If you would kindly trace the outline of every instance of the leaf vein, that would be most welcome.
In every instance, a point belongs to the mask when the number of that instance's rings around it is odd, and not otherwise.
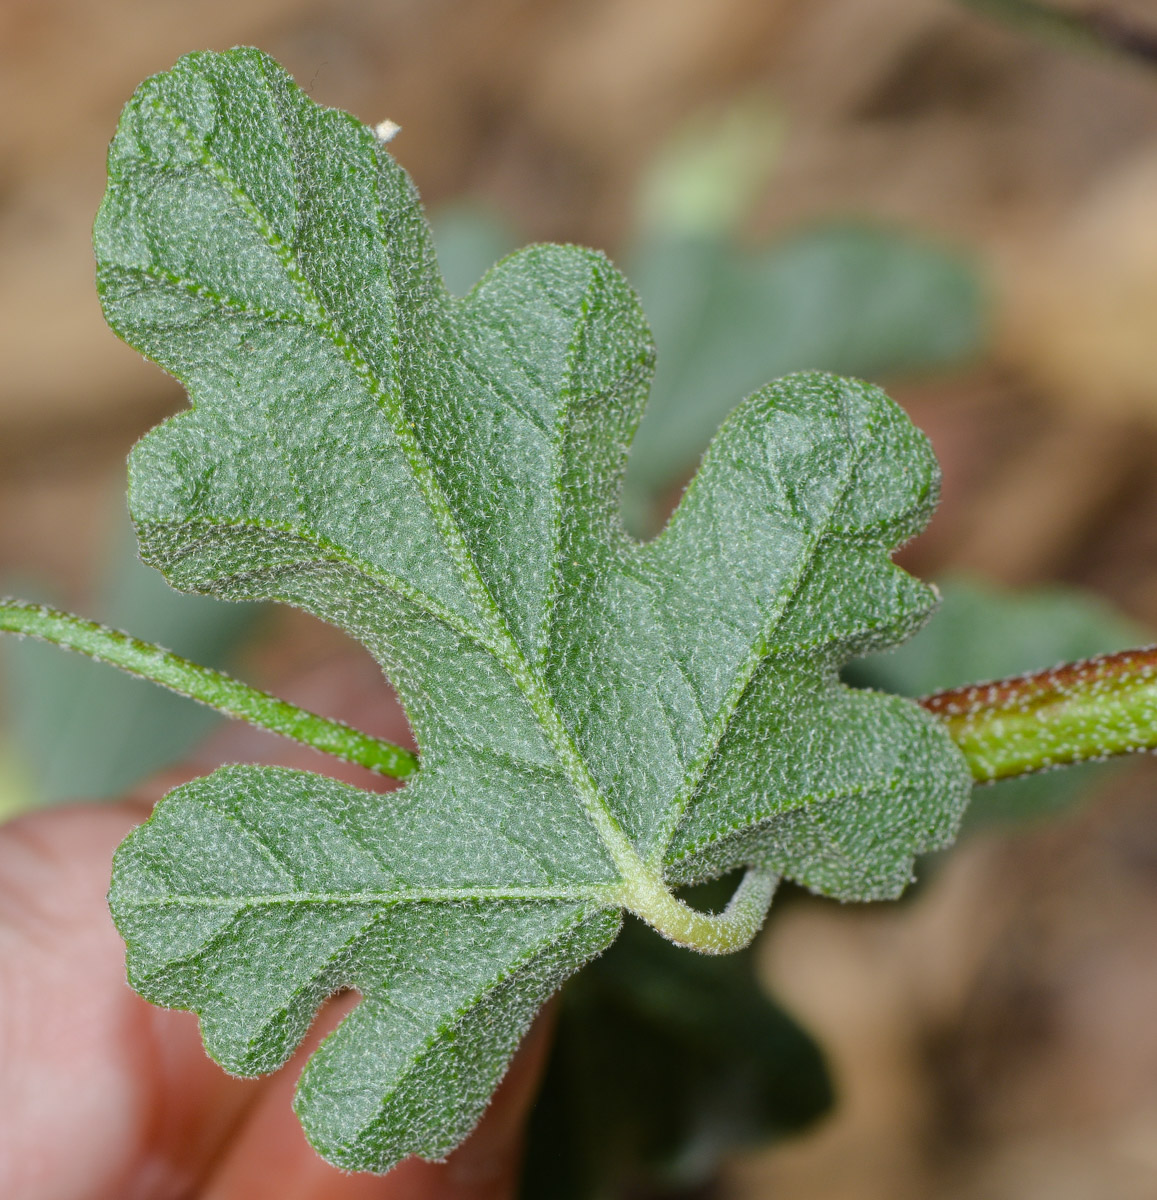
[[[841,394],[840,400],[846,439],[853,447],[824,517],[817,525],[798,561],[788,584],[780,589],[773,611],[761,627],[757,638],[721,703],[710,726],[704,746],[685,774],[683,786],[671,804],[649,860],[656,868],[661,865],[681,822],[691,810],[694,798],[701,785],[737,710],[763,660],[768,657],[768,644],[813,567],[817,552],[826,535],[829,521],[844,503],[869,447],[870,438],[866,435],[856,440],[851,427],[848,399]],[[699,481],[697,476],[688,489],[689,495]]]

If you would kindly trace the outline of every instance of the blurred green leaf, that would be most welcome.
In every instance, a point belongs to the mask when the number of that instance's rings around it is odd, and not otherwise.
[[[803,1128],[831,1108],[832,1088],[820,1050],[808,1034],[759,989],[751,951],[720,958],[686,955],[632,918],[616,943],[563,992],[555,1047],[532,1118],[522,1200],[593,1200],[630,1195],[679,1196],[711,1179],[725,1151],[767,1141]]]
[[[871,687],[911,697],[974,682],[1005,677],[1095,655],[1125,649],[1151,640],[1151,633],[1083,590],[1058,585],[1011,592],[979,581],[960,578],[944,584],[942,604],[925,629],[895,651],[858,660],[842,671],[846,681],[857,687]],[[1024,819],[1053,812],[1074,803],[1088,788],[1104,782],[1107,768],[1101,764],[1087,764],[976,788],[964,825],[973,828],[993,820]]]
[[[764,191],[782,147],[785,125],[782,109],[766,95],[757,92],[719,107],[695,112],[661,147],[642,174],[637,201],[639,229],[646,235],[725,236],[734,233],[747,218]]]
[[[17,792],[21,806],[110,797],[121,793],[153,772],[181,760],[220,719],[214,711],[84,658],[38,642],[6,640],[0,655],[0,674],[15,777],[23,780]],[[125,628],[207,665],[223,666],[253,624],[257,606],[237,605],[173,592],[157,572],[141,564],[125,522],[92,605],[99,619],[115,627]]]
[[[439,266],[448,289],[455,296],[465,296],[492,265],[523,245],[524,241],[506,218],[481,203],[463,200],[440,207],[430,218],[431,231],[435,241]]]
[[[10,746],[0,741],[0,823],[26,809],[32,805],[32,792],[24,771]]]
[[[913,236],[863,226],[843,225],[804,231],[758,253],[721,240],[652,236],[627,255],[627,272],[649,315],[658,351],[655,381],[647,412],[632,448],[624,498],[629,522],[638,534],[655,530],[655,498],[688,475],[720,422],[737,403],[767,379],[814,366],[872,379],[951,366],[979,353],[984,339],[983,294],[976,272],[966,259]]]

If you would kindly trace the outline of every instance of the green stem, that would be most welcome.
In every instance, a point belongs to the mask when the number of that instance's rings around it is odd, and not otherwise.
[[[418,760],[409,751],[308,711],[253,688],[221,672],[197,665],[175,654],[112,629],[47,607],[0,598],[0,631],[29,636],[64,647],[156,683],[224,713],[385,776],[404,779],[416,771]]]
[[[1157,646],[1102,656],[1019,677],[944,691],[924,698],[919,703],[941,718],[965,756],[976,780],[987,781],[1008,778],[1066,764],[1157,749]]]
[[[1075,50],[1128,57],[1150,66],[1157,66],[1157,32],[1144,29],[1102,8],[1081,12],[1060,9],[1039,0],[957,0],[964,6],[992,16]]]

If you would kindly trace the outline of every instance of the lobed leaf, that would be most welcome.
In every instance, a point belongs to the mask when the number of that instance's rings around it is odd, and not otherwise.
[[[751,395],[723,425],[667,529],[644,545],[624,532],[618,502],[627,453],[645,401],[654,355],[637,298],[604,256],[574,247],[533,246],[502,261],[461,301],[443,287],[414,187],[369,130],[346,114],[317,107],[257,50],[191,55],[137,89],[109,152],[109,190],[95,225],[100,295],[111,326],[186,384],[193,406],[146,436],[130,459],[130,502],[144,557],[184,591],[292,603],[352,633],[375,655],[404,703],[422,754],[421,770],[401,793],[373,796],[313,775],[233,767],[175,790],[118,852],[110,901],[129,948],[130,979],[151,1000],[200,1012],[208,1050],[232,1071],[258,1073],[284,1062],[327,994],[355,987],[363,999],[314,1056],[299,1085],[297,1108],[320,1153],[345,1167],[382,1172],[408,1153],[442,1157],[471,1129],[535,1010],[566,976],[611,942],[627,907],[676,940],[719,953],[752,935],[778,875],[845,899],[897,894],[916,854],[950,839],[971,785],[963,759],[939,726],[908,701],[846,689],[836,675],[849,656],[897,643],[927,618],[935,593],[890,564],[888,552],[923,526],[936,500],[938,472],[928,443],[877,388],[816,373],[791,377]],[[690,911],[668,889],[738,867],[752,869],[732,908],[717,917]]]

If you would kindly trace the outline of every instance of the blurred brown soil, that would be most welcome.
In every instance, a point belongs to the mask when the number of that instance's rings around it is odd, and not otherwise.
[[[664,136],[700,107],[763,88],[785,106],[787,134],[781,159],[749,233],[758,238],[825,216],[864,215],[945,238],[977,256],[992,295],[992,354],[957,377],[898,383],[895,394],[932,437],[945,468],[944,502],[931,531],[904,552],[907,566],[933,577],[959,566],[1017,585],[1057,579],[1088,585],[1157,629],[1157,69],[1121,60],[1083,56],[1026,37],[944,0],[353,0],[212,0],[191,6],[142,0],[6,0],[0,21],[0,515],[0,572],[44,576],[80,605],[131,441],[182,401],[178,388],[105,331],[93,291],[89,227],[103,188],[103,147],[134,84],[189,49],[255,42],[279,57],[317,99],[404,126],[395,149],[432,203],[469,192],[510,212],[528,235],[617,248],[628,232],[638,172]],[[802,1199],[1129,1200],[1157,1195],[1157,768],[1145,761],[1068,819],[969,841],[907,902],[858,910],[798,899],[777,919],[763,949],[769,981],[828,1045],[844,1104],[816,1133],[735,1166],[727,1195]],[[344,641],[289,613],[252,669],[266,685],[347,648]],[[1151,3],[1099,4],[1157,29]]]

